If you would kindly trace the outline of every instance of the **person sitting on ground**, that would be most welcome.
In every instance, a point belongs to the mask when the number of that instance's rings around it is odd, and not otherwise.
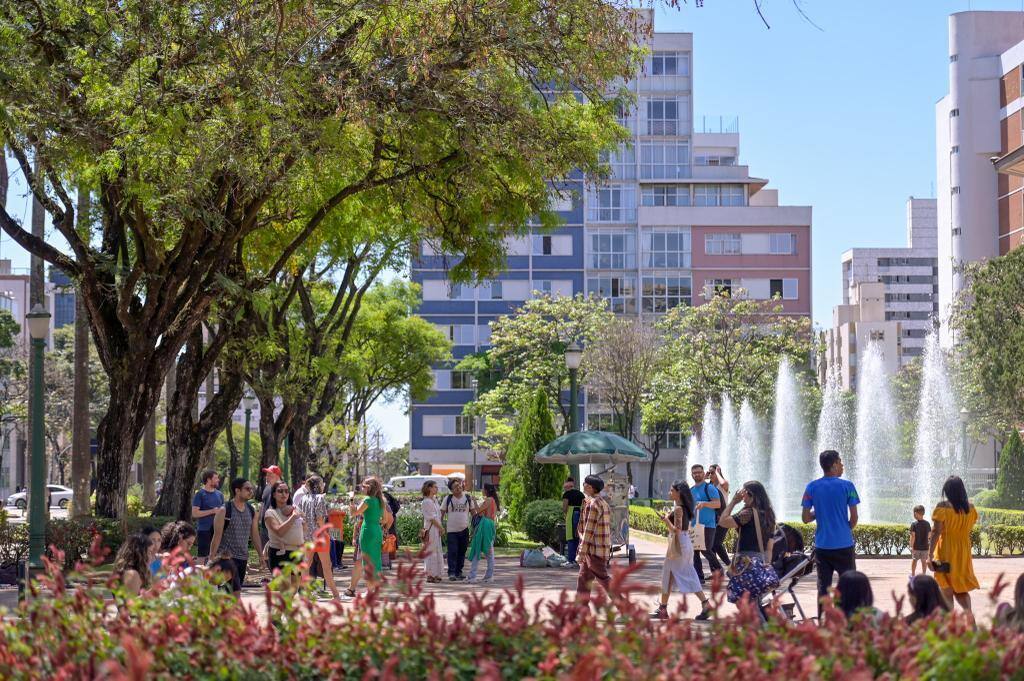
[[[155,558],[157,547],[151,539],[149,534],[140,532],[129,536],[120,547],[113,566],[114,574],[118,576],[120,583],[126,594],[136,596],[151,586],[152,582],[150,563]]]
[[[908,584],[908,595],[913,611],[905,618],[906,624],[912,624],[931,615],[936,612],[949,612],[950,608],[942,594],[939,585],[935,579],[928,575],[918,575],[911,578]]]
[[[848,621],[856,615],[866,615],[872,619],[878,618],[881,613],[873,605],[873,593],[870,581],[867,575],[857,570],[844,572],[839,578],[837,586],[838,596],[837,606],[843,613]]]
[[[166,524],[161,531],[161,542],[159,555],[161,560],[161,570],[168,572],[169,562],[172,557],[176,560],[181,561],[176,567],[175,573],[186,573],[191,571],[195,566],[191,553],[192,548],[197,538],[197,533],[192,524],[186,521],[173,521]]]
[[[997,609],[995,619],[996,626],[1009,628],[1024,633],[1024,573],[1016,580],[1014,592],[1014,603],[1012,606],[1006,603],[1000,604]]]

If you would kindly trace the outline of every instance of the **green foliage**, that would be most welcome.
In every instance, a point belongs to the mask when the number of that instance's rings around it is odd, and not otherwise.
[[[466,414],[487,417],[488,433],[479,441],[482,446],[503,455],[508,448],[512,429],[507,426],[510,416],[518,410],[523,401],[539,390],[543,391],[550,409],[561,416],[559,434],[568,433],[569,417],[569,404],[562,399],[562,393],[569,389],[569,375],[564,356],[565,348],[574,341],[584,347],[593,343],[612,316],[605,301],[580,294],[575,297],[541,295],[525,302],[513,314],[501,317],[491,324],[491,347],[484,358],[472,356],[456,365],[456,369],[473,371],[481,390],[479,397],[466,406]],[[580,386],[586,383],[586,367],[581,366],[579,376]],[[506,421],[506,427],[491,428],[498,421]]]
[[[984,537],[992,554],[997,555],[1019,555],[1024,554],[1024,526],[1004,525],[991,525],[983,528]]]
[[[976,503],[976,509],[979,514],[979,524],[984,525],[1005,525],[1024,526],[1024,511],[984,507]]]
[[[999,466],[996,489],[1001,507],[1013,509],[1024,509],[1024,449],[1019,432],[1015,428],[1001,451],[999,462]]]
[[[553,499],[542,499],[527,503],[523,513],[523,529],[530,540],[554,546],[560,543],[556,527],[559,523],[564,523],[565,517],[562,511],[561,502]]]
[[[21,350],[17,345],[20,327],[8,310],[0,310],[0,415],[12,415],[19,418],[26,416],[25,401],[23,397],[27,394],[25,380],[27,368]]]
[[[557,498],[561,493],[561,486],[568,474],[567,466],[560,464],[537,464],[534,459],[536,452],[553,439],[555,435],[545,391],[539,387],[534,394],[523,402],[520,410],[514,437],[507,452],[500,479],[501,498],[507,510],[509,520],[514,528],[522,528],[524,510],[528,503],[535,500]]]

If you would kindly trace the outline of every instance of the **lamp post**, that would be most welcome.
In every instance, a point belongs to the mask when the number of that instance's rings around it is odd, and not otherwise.
[[[247,390],[243,395],[242,402],[245,417],[244,428],[243,457],[243,478],[249,481],[250,469],[250,436],[251,414],[255,405],[256,400],[255,396],[252,392]]]
[[[582,358],[582,348],[574,341],[566,347],[564,354],[565,362],[569,372],[570,382],[570,432],[575,432],[579,430],[578,417],[578,407],[577,403],[578,395],[578,371]],[[573,476],[577,481],[577,485],[579,485],[579,465],[572,465],[572,472]]]
[[[34,569],[42,569],[43,565],[41,560],[45,547],[45,521],[47,493],[45,475],[43,368],[45,340],[49,330],[50,313],[38,302],[26,316],[31,343],[32,362],[30,418],[31,422],[31,467],[29,501],[29,568]]]

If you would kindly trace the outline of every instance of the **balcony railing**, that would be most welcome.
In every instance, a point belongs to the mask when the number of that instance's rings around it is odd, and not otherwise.
[[[706,115],[695,117],[694,128],[694,133],[717,134],[739,134],[739,128],[738,117],[734,116],[720,116]]]

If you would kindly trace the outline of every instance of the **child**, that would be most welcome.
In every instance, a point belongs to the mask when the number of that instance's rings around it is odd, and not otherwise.
[[[929,537],[931,530],[930,524],[924,519],[925,509],[923,505],[916,505],[913,510],[915,522],[910,525],[910,544],[912,560],[911,571],[911,576],[916,575],[916,565],[920,561],[921,574],[926,574],[930,562],[929,547]]]

